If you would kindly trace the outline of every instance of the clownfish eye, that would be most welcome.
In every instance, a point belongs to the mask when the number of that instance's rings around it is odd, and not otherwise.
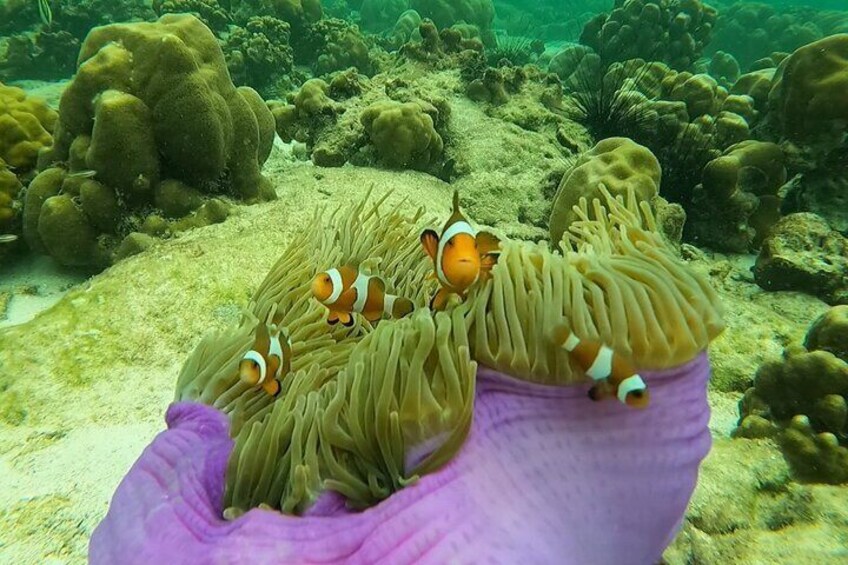
[[[454,243],[454,240],[452,239],[448,241],[447,244],[448,247],[453,247]]]
[[[330,276],[326,275],[323,278],[323,282],[327,283],[331,283],[331,279]]]
[[[251,360],[251,367],[254,369],[258,369],[259,367],[258,363],[255,361]]]
[[[642,398],[643,394],[643,391],[641,390],[635,390],[637,391],[632,391],[630,394],[632,397],[638,399]]]

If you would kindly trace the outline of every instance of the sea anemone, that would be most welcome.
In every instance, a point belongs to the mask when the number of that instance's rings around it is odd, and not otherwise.
[[[705,388],[710,369],[703,350],[723,328],[714,292],[675,258],[657,234],[649,208],[605,194],[606,203],[580,201],[581,220],[571,227],[571,248],[563,255],[551,253],[544,244],[505,241],[491,280],[473,291],[465,302],[435,316],[423,306],[432,287],[423,283],[429,262],[417,245],[423,214],[380,213],[379,202],[319,214],[267,275],[240,327],[205,337],[184,366],[168,416],[169,430],[160,434],[125,478],[91,543],[91,562],[104,563],[129,555],[140,562],[171,557],[227,561],[241,555],[278,562],[443,562],[449,559],[592,563],[655,561],[674,533],[693,489],[699,463],[710,446]],[[413,299],[421,308],[406,319],[330,329],[308,291],[311,276],[328,266],[349,262],[369,263],[393,291]],[[551,339],[552,329],[565,320],[578,335],[601,341],[633,359],[652,388],[651,408],[639,412],[614,402],[594,403],[586,397],[585,375]],[[254,326],[272,320],[288,327],[294,344],[293,370],[275,399],[238,381],[236,364],[250,345]]]

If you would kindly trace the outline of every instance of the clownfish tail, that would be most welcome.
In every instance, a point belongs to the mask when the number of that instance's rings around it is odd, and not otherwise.
[[[456,189],[454,190],[453,199],[453,212],[458,214],[459,210],[459,197],[458,190]]]

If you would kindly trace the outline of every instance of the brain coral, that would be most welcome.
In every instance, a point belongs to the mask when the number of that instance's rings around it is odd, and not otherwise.
[[[155,206],[169,216],[170,202],[157,198],[159,184],[171,180],[204,194],[228,194],[249,202],[275,197],[269,182],[260,174],[260,167],[270,153],[274,128],[273,116],[256,92],[246,87],[236,89],[230,80],[219,44],[208,28],[191,15],[165,15],[156,23],[114,24],[93,29],[83,44],[78,72],[62,96],[53,149],[40,157],[44,177],[39,196],[27,195],[25,221],[30,223],[28,240],[33,247],[43,249],[65,264],[98,265],[109,262],[110,249],[118,242],[101,238],[106,226],[119,237],[131,226],[121,220]],[[76,253],[70,257],[49,242],[59,242],[71,234],[51,232],[51,226],[75,230],[88,244],[82,249],[94,249],[91,243],[95,238],[102,252]],[[104,226],[85,205],[85,195],[79,202],[80,184],[89,180],[91,209],[109,207],[114,223]],[[70,183],[56,175],[53,163],[70,170]],[[52,220],[43,224],[39,219],[47,212]]]
[[[160,436],[122,483],[106,518],[91,538],[92,563],[105,563],[127,549],[146,560],[178,550],[207,557],[241,551],[244,542],[279,562],[305,562],[322,555],[322,561],[442,562],[460,551],[472,561],[483,555],[530,556],[533,562],[559,562],[565,550],[579,562],[618,562],[634,552],[654,563],[678,524],[695,481],[697,464],[708,446],[705,356],[699,353],[722,328],[715,296],[706,284],[677,261],[658,235],[648,230],[634,198],[626,206],[606,195],[612,213],[574,226],[575,246],[564,255],[554,255],[543,245],[506,241],[491,281],[473,291],[467,302],[434,316],[423,305],[430,289],[420,281],[431,266],[416,242],[421,229],[434,223],[364,203],[329,214],[320,209],[260,285],[240,326],[204,337],[182,369],[168,419],[172,429]],[[564,316],[580,334],[599,338],[632,357],[640,367],[678,368],[655,376],[656,406],[640,412],[612,402],[598,405],[585,398],[585,387],[561,387],[586,380],[563,349],[552,344],[549,334]],[[326,266],[367,259],[393,290],[414,300],[420,309],[409,318],[328,330],[321,306],[308,299],[311,278]],[[286,325],[293,339],[293,367],[278,398],[258,393],[240,381],[236,368],[258,324]],[[600,525],[632,532],[619,543],[581,543],[602,535]],[[297,520],[254,508],[262,505],[305,516]],[[612,503],[591,495],[585,481],[595,481]],[[202,535],[191,535],[176,515],[201,526]],[[228,415],[235,446],[227,436],[227,423],[218,410]],[[266,545],[249,541],[265,531]],[[322,540],[314,547],[294,539]],[[421,539],[408,548],[400,539]],[[633,476],[645,488],[631,489]],[[349,508],[370,508],[354,515]]]
[[[801,47],[781,63],[774,77],[773,84],[769,97],[769,107],[786,137],[795,141],[803,141],[823,135],[844,135],[848,122],[848,99],[845,95],[848,90],[848,34],[836,34]]]
[[[0,82],[0,157],[7,165],[16,169],[29,170],[35,166],[39,150],[52,144],[52,135],[57,119],[57,114],[42,100],[27,96],[22,89],[5,85]]]

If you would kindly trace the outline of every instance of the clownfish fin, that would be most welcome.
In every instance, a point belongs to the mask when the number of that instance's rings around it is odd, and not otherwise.
[[[275,378],[270,378],[265,381],[262,385],[263,390],[271,396],[275,397],[280,394],[281,389],[281,385],[279,381]]]
[[[397,297],[394,303],[393,308],[392,314],[393,318],[398,319],[406,316],[410,314],[414,311],[415,307],[412,301],[406,298],[402,297]]]
[[[430,309],[434,311],[440,311],[444,310],[448,302],[451,293],[445,289],[441,288],[434,294],[430,302]]]
[[[338,313],[338,320],[343,326],[348,327],[352,327],[354,324],[354,318],[352,314],[346,312]]]
[[[436,259],[439,242],[439,236],[433,229],[428,229],[423,231],[420,237],[420,240],[425,251],[430,258],[434,260]]]
[[[608,387],[602,385],[602,383],[597,383],[590,388],[588,392],[588,396],[592,401],[598,402],[610,397],[611,396],[611,392]]]
[[[460,213],[459,204],[459,194],[457,189],[455,189],[453,195],[452,206],[453,204],[453,214],[458,214]]]
[[[381,277],[377,276],[372,276],[371,281],[376,285],[376,289],[381,293],[385,295],[386,287],[385,281]]]
[[[381,319],[382,319],[383,311],[373,310],[375,311],[367,311],[362,313],[363,317],[369,322],[373,324]]]
[[[328,324],[333,325],[337,324],[339,321],[339,316],[338,312],[330,311],[327,320]]]
[[[481,259],[480,276],[480,280],[485,282],[487,280],[492,277],[491,271],[494,266],[498,260],[498,254],[489,253],[482,256]]]
[[[500,241],[496,236],[488,232],[482,231],[477,233],[476,238],[476,242],[477,248],[481,256],[493,253],[499,251]]]

